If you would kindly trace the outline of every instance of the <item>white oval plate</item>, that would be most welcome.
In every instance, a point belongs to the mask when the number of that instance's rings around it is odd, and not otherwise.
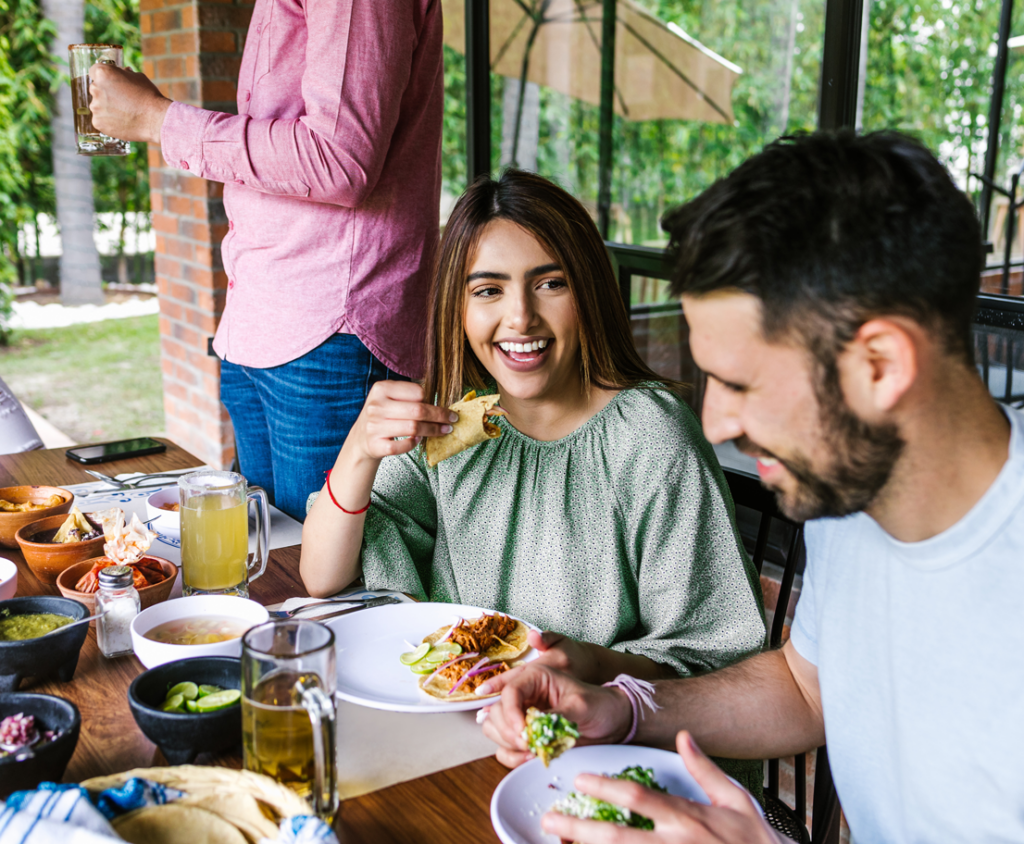
[[[478,607],[440,603],[402,603],[369,609],[323,622],[335,632],[337,655],[337,696],[343,700],[377,709],[401,712],[446,712],[475,710],[493,702],[493,697],[449,703],[429,697],[418,688],[421,677],[399,662],[400,655],[410,650],[409,643],[417,643],[443,625],[452,624],[459,618],[477,619],[485,610]],[[537,655],[531,648],[520,661],[534,660]]]
[[[627,767],[638,766],[653,769],[655,780],[671,794],[704,804],[710,803],[706,794],[689,773],[678,754],[659,749],[629,745],[594,745],[571,749],[551,762],[550,767],[545,768],[540,760],[535,759],[510,772],[497,787],[492,797],[490,813],[493,827],[503,844],[553,844],[555,838],[543,832],[540,826],[540,818],[553,804],[573,791],[575,777],[583,772],[604,775],[617,774]]]

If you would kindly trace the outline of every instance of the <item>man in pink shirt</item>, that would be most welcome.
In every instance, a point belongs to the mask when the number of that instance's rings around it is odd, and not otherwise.
[[[229,231],[221,246],[228,280],[226,307],[213,344],[222,361],[221,396],[233,420],[241,469],[251,483],[265,487],[281,509],[302,520],[308,494],[320,488],[373,382],[391,377],[418,378],[421,373],[429,274],[438,238],[443,84],[441,0],[394,3],[377,0],[256,0],[238,80],[238,115],[207,111],[166,99],[143,74],[100,65],[91,69],[93,122],[99,130],[119,139],[160,143],[167,164],[223,184]]]

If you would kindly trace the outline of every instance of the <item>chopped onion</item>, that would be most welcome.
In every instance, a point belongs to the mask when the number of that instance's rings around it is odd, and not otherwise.
[[[456,657],[440,666],[430,675],[427,678],[422,684],[424,687],[428,685],[433,678],[445,668],[457,662],[480,655],[476,652],[473,652]]]
[[[458,627],[464,620],[463,618],[459,617],[449,630],[447,632],[436,644],[441,644],[445,642],[452,636],[454,632]]]

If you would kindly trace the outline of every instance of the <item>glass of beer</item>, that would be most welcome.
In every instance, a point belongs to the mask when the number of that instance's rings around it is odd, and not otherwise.
[[[230,594],[248,598],[248,583],[264,573],[269,553],[269,504],[265,491],[258,487],[248,487],[244,476],[232,472],[205,470],[185,475],[179,479],[180,517],[183,594]],[[250,563],[249,556],[249,502],[257,505],[255,510],[256,546]]]
[[[242,719],[244,762],[246,769],[268,775],[310,801],[317,815],[332,824],[338,805],[337,787],[335,710],[336,670],[335,636],[327,626],[311,620],[292,619],[268,622],[251,629],[244,635],[242,645]]]
[[[78,154],[92,156],[102,155],[117,156],[127,155],[130,148],[128,142],[113,138],[99,132],[93,127],[90,107],[91,97],[89,93],[89,70],[94,64],[101,63],[123,67],[123,50],[121,46],[110,44],[78,44],[69,46],[69,62],[71,82],[72,104]]]

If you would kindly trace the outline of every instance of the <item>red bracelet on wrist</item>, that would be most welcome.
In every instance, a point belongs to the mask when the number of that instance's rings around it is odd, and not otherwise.
[[[326,486],[330,498],[337,508],[349,515],[358,515],[366,512],[372,503],[372,499],[361,509],[354,511],[347,510],[341,505],[338,502],[334,496],[330,484],[331,469],[326,472]]]

